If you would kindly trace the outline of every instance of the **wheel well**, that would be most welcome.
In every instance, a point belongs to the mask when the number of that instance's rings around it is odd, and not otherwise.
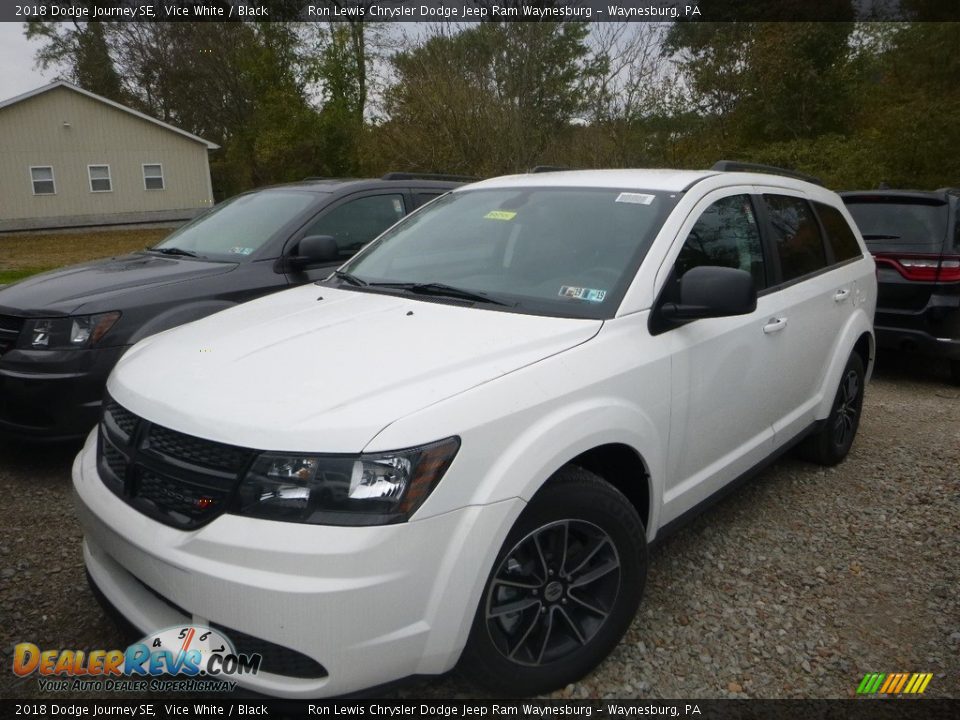
[[[858,339],[853,349],[862,359],[865,370],[869,368],[872,346],[871,337],[869,333],[863,333]]]
[[[645,464],[639,454],[632,448],[623,444],[608,444],[591,449],[572,459],[569,464],[576,465],[601,477],[624,494],[637,511],[645,527],[649,527],[650,516],[649,475]]]

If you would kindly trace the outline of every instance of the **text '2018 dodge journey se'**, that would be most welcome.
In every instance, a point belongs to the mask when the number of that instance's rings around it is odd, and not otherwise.
[[[235,678],[251,689],[286,697],[335,696],[412,675],[442,673],[454,667],[499,694],[536,694],[570,683],[595,667],[616,645],[635,615],[645,580],[648,544],[727,486],[801,440],[809,458],[829,465],[843,460],[854,440],[874,350],[875,266],[838,195],[800,179],[756,172],[623,170],[562,172],[497,178],[458,189],[404,219],[325,280],[255,301],[144,340],[128,352],[110,376],[102,421],[75,462],[73,473],[90,581],[109,605],[146,633],[178,623],[201,624],[268,651],[258,674]]]

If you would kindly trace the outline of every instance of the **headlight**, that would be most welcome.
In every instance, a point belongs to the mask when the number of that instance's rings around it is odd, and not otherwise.
[[[54,350],[90,347],[97,344],[119,319],[122,313],[114,311],[100,314],[28,320],[21,334],[20,347],[26,349],[37,349]]]
[[[304,523],[336,525],[378,525],[405,521],[419,508],[449,467],[460,446],[459,438],[454,437],[424,446],[393,452],[353,456],[337,455],[303,455],[264,453],[255,461],[240,486],[237,514],[268,519]]]

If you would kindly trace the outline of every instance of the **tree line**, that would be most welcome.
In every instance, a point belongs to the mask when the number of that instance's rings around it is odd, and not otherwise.
[[[25,33],[37,41],[37,64],[89,90],[168,122],[222,146],[210,158],[217,199],[257,186],[317,176],[375,176],[390,170],[454,173],[483,177],[526,170],[541,164],[575,167],[708,167],[720,158],[776,164],[818,176],[834,189],[870,188],[884,181],[893,187],[930,188],[960,184],[960,22],[854,22],[848,22],[614,23],[543,22],[412,25],[361,22],[27,23]]]

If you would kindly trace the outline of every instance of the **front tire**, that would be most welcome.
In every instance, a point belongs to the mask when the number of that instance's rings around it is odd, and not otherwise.
[[[578,680],[599,664],[619,642],[636,613],[646,577],[647,553],[644,527],[634,507],[618,490],[594,474],[573,465],[562,468],[534,497],[510,531],[488,577],[458,669],[466,678],[499,696],[535,695],[548,692]]]
[[[829,416],[820,430],[806,439],[800,447],[801,455],[809,461],[826,466],[836,465],[847,456],[857,432],[861,415],[864,394],[865,376],[864,364],[860,355],[854,351],[849,358],[842,375]]]
[[[950,363],[951,378],[953,383],[960,386],[960,360],[951,360]]]

